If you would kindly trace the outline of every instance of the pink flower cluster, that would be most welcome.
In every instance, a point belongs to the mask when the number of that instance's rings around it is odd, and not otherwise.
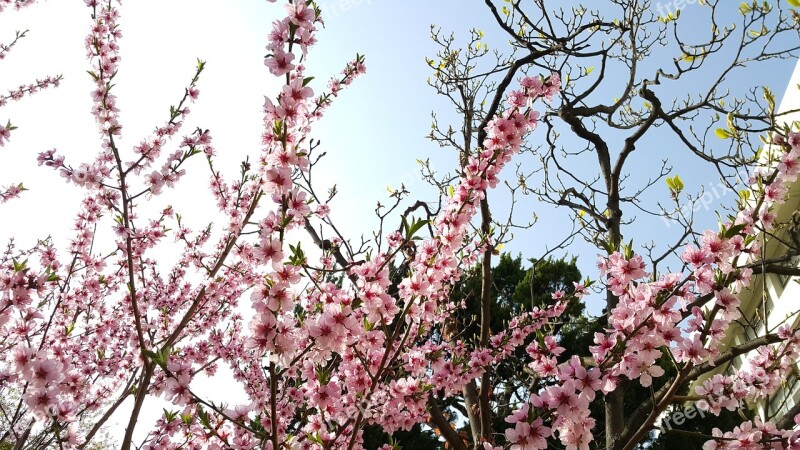
[[[784,201],[788,184],[795,182],[800,172],[800,134],[790,133],[786,140],[777,139],[775,143],[782,149],[776,163],[758,170],[751,180],[756,199],[743,205],[735,221],[723,224],[721,232],[705,231],[696,245],[687,245],[681,256],[689,274],[671,273],[650,282],[642,280],[648,276],[642,257],[628,248],[600,260],[599,271],[605,278],[607,287],[618,299],[618,304],[609,313],[609,328],[603,333],[597,333],[591,350],[597,367],[587,371],[576,360],[558,366],[557,358],[561,350],[553,340],[528,346],[536,373],[559,380],[557,384],[531,396],[530,400],[509,419],[516,426],[507,432],[507,438],[518,448],[545,448],[539,436],[557,430],[562,443],[569,449],[585,449],[593,438],[586,396],[615,391],[621,378],[638,381],[646,388],[666,372],[659,364],[665,346],[682,370],[675,383],[684,383],[691,368],[703,365],[713,369],[721,353],[723,340],[733,321],[740,317],[738,292],[750,283],[752,270],[746,267],[748,255],[757,255],[758,245],[752,236],[759,231],[769,231],[774,224],[773,206]],[[745,401],[763,399],[780,389],[782,380],[792,371],[800,353],[800,332],[785,325],[774,335],[756,347],[744,367],[731,376],[716,375],[704,381],[695,391],[704,399],[699,405],[717,415],[722,408],[733,410],[743,407]],[[772,425],[762,424],[770,433],[752,431],[752,423],[746,423],[731,433],[715,435],[721,440],[709,442],[706,448],[761,448],[768,441],[773,449],[797,448],[797,436],[791,432],[775,431]],[[740,439],[741,445],[729,443]]]
[[[576,284],[573,295],[555,292],[552,303],[516,317],[483,345],[462,342],[447,329],[460,305],[451,301],[450,290],[481,252],[493,247],[492,237],[473,233],[471,225],[488,190],[499,184],[502,172],[540,118],[531,103],[550,100],[561,90],[560,76],[523,77],[501,112],[488,124],[484,146],[471,154],[426,240],[395,231],[387,237],[388,249],[358,261],[330,222],[331,206],[301,182],[313,167],[311,128],[340,92],[366,70],[360,54],[317,95],[305,65],[323,20],[313,2],[286,2],[284,19],[274,21],[268,39],[265,69],[284,82],[276,98],[265,98],[263,148],[255,164],[244,161],[240,177],[229,179],[213,167],[215,151],[209,131],[196,129],[168,150],[190,112],[185,103],[197,100],[203,61],[165,123],[127,152],[117,145],[122,126],[113,87],[119,64],[119,12],[112,2],[85,1],[93,16],[86,46],[93,80],[92,109],[101,137],[101,150],[93,161],[70,165],[53,150],[41,153],[38,160],[87,192],[72,227],[76,231],[63,256],[48,239],[25,251],[10,246],[0,259],[0,393],[20,392],[20,417],[11,426],[21,431],[34,426],[51,428],[62,449],[76,448],[94,435],[76,425],[91,423],[94,413],[107,417],[132,396],[135,409],[127,430],[132,433],[138,409],[148,396],[159,396],[171,404],[141,445],[146,449],[363,449],[362,427],[374,423],[390,433],[428,421],[428,398],[456,395],[498,363],[525,351],[532,372],[549,384],[530,395],[509,417],[505,436],[512,450],[546,449],[557,439],[567,450],[587,450],[595,435],[589,406],[599,393],[611,393],[624,378],[650,387],[662,375],[663,347],[682,369],[678,379],[693,368],[716,365],[725,331],[739,315],[737,294],[753,275],[740,260],[758,249],[749,235],[775,222],[770,207],[781,200],[800,170],[800,135],[777,142],[784,150],[773,166],[754,175],[756,199],[719,232],[706,232],[682,253],[687,274],[668,274],[648,283],[643,259],[627,248],[600,260],[600,272],[618,302],[610,311],[608,328],[596,334],[592,365],[574,356],[567,360],[553,329],[572,299],[586,294],[585,285]],[[713,413],[774,393],[798,356],[799,332],[786,326],[750,354],[746,371],[708,379],[696,390]],[[170,206],[155,214],[140,206],[180,181],[185,160],[203,154],[212,172],[209,187],[225,222],[222,230],[190,228]],[[717,436],[706,448],[797,448],[797,435],[756,421]],[[199,373],[214,375],[224,363],[249,397],[243,405],[219,405],[202,399],[192,384]],[[167,268],[153,249],[171,244],[181,249],[175,264]],[[320,248],[308,252],[297,242],[304,231],[310,233]],[[248,305],[252,314],[245,321],[240,310]],[[10,130],[0,127],[0,145]]]
[[[6,106],[9,101],[17,101],[23,99],[26,95],[30,95],[51,87],[58,87],[61,81],[61,76],[49,76],[42,79],[37,79],[35,82],[24,85],[20,85],[17,89],[10,90],[4,95],[0,95],[0,107]],[[2,142],[0,142],[0,146],[2,146]]]
[[[765,399],[780,390],[786,377],[792,372],[800,354],[800,331],[793,332],[789,326],[783,325],[776,336],[782,341],[772,346],[765,345],[758,348],[745,361],[740,370],[733,374],[725,376],[718,374],[709,379],[704,381],[702,385],[697,387],[696,392],[706,399],[700,406],[718,415],[723,408],[733,411],[742,407],[745,401],[756,401]]]
[[[20,9],[27,6],[34,4],[37,0],[0,0],[0,13],[4,11],[7,7],[12,6],[16,9]]]
[[[0,187],[0,205],[14,198],[18,198],[24,189],[22,184],[15,184]]]
[[[703,450],[760,450],[764,449],[781,450],[795,450],[800,449],[800,431],[784,430],[778,430],[776,426],[757,417],[753,422],[746,422],[729,432],[723,432],[715,427],[712,433],[715,439],[704,444]]]
[[[9,90],[7,94],[0,96],[0,107],[6,106],[9,101],[17,101],[28,95],[30,95],[49,87],[57,87],[60,83],[62,76],[49,76],[42,79],[38,79],[32,83],[21,85],[16,89]],[[12,199],[18,198],[24,190],[22,183],[16,183],[0,187],[0,205]],[[9,6],[13,5],[15,9],[20,9],[35,3],[35,0],[0,0],[0,14]],[[12,126],[10,120],[4,125],[0,124],[0,147],[3,147],[10,139],[11,133],[16,127]],[[17,32],[16,37],[9,45],[0,44],[0,60],[4,59],[18,41],[25,36],[25,32]]]

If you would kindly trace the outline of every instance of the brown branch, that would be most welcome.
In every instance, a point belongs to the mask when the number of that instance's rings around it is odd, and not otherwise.
[[[800,412],[800,403],[793,406],[790,410],[785,413],[781,419],[776,424],[777,428],[783,430],[788,430],[793,428],[795,424],[794,419]]]
[[[432,393],[429,393],[428,400],[428,404],[430,412],[430,422],[441,434],[453,450],[467,450],[467,446],[459,434],[453,428],[450,422],[445,417]]]
[[[649,430],[653,423],[645,417],[654,417],[664,410],[653,409],[660,405],[667,405],[671,402],[664,401],[667,397],[672,385],[668,382],[650,398],[643,403],[636,411],[627,418],[627,425],[623,431],[621,441],[631,443],[636,442],[636,436],[642,436],[642,430]],[[782,341],[776,334],[769,334],[734,347],[723,353],[713,360],[692,368],[682,379],[682,387],[687,387],[687,383],[691,382],[703,375],[717,369],[722,365],[740,356],[748,353],[762,346]],[[677,393],[677,388],[672,390]]]
[[[491,305],[492,301],[491,294],[492,283],[491,260],[494,246],[488,246],[483,253],[481,272],[481,286],[480,305],[481,309],[480,342],[482,348],[487,348],[491,332]],[[475,443],[480,438],[488,442],[492,442],[491,418],[492,414],[490,402],[490,367],[482,373],[479,395],[480,431],[480,435],[475,437]],[[488,195],[484,195],[480,202],[481,216],[481,231],[484,235],[484,239],[488,239],[491,231],[492,218],[488,201]]]

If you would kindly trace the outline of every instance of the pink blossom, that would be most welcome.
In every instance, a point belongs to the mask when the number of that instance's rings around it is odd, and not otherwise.
[[[295,57],[295,54],[285,52],[281,49],[275,49],[273,55],[265,60],[265,64],[273,75],[278,76],[284,75],[294,69],[296,67],[292,63]]]

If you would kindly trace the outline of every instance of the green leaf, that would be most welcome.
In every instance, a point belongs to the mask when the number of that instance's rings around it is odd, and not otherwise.
[[[678,191],[682,191],[684,187],[684,184],[681,179],[678,175],[676,175],[673,177],[675,186]]]
[[[599,244],[600,244],[603,249],[606,250],[607,254],[611,254],[615,252],[616,249],[615,249],[609,241],[605,240],[600,240]]]
[[[749,189],[740,190],[738,194],[741,199],[746,202],[748,201],[751,195],[751,191]]]
[[[673,13],[669,13],[669,14],[665,16],[659,17],[659,21],[666,24],[673,21],[677,20],[678,16],[677,15]]]
[[[418,220],[414,219],[410,227],[408,227],[407,234],[407,239],[411,239],[416,233],[418,231],[424,226],[428,223],[428,220]]]
[[[795,7],[800,7],[800,0],[787,0],[787,4],[788,2],[790,6]]]
[[[728,130],[721,128],[717,128],[715,131],[716,136],[721,139],[729,139],[733,136],[732,135]]]
[[[301,247],[301,243],[298,242],[297,246],[289,245],[292,254],[290,257],[290,264],[296,266],[301,266],[306,263],[306,258],[304,252]]]
[[[727,114],[726,119],[726,123],[728,127],[729,131],[731,131],[731,133],[736,133],[735,119],[732,112]]]
[[[200,404],[196,407],[197,414],[203,426],[207,428],[210,428],[210,423],[208,414],[203,408]]]
[[[767,87],[763,87],[764,95],[765,100],[767,101],[770,108],[770,112],[775,110],[775,97],[771,90]],[[800,0],[796,0],[796,1],[800,1]]]
[[[730,239],[737,235],[744,229],[746,225],[744,224],[738,224],[740,225],[735,225],[733,226],[725,232],[724,237],[728,239]]]
[[[668,178],[667,177],[666,182],[673,196],[678,196],[684,188],[684,184],[679,176],[675,175],[674,177]]]
[[[165,408],[163,409],[166,420],[167,423],[171,423],[177,417],[177,413],[172,411],[169,411]]]
[[[27,269],[27,264],[28,260],[27,259],[19,263],[16,259],[12,259],[14,272],[19,272],[23,271]]]
[[[625,259],[629,260],[634,257],[632,256],[634,255],[633,248],[633,239],[631,239],[628,244],[623,244],[622,248],[622,252]]]

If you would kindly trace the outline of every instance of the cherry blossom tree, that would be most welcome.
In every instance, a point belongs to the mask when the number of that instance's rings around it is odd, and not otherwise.
[[[0,412],[0,443],[23,449],[32,435],[44,436],[48,448],[92,448],[103,427],[127,400],[132,406],[120,448],[362,449],[364,426],[377,425],[388,434],[423,423],[435,427],[454,449],[543,449],[556,443],[569,449],[586,449],[600,438],[589,404],[598,397],[613,398],[627,382],[649,387],[666,375],[658,361],[667,359],[677,369],[607,447],[631,449],[646,439],[657,418],[703,375],[738,356],[748,354],[750,370],[707,378],[694,392],[712,414],[770,396],[797,361],[800,330],[788,323],[743,345],[722,351],[719,344],[738,316],[739,293],[752,279],[751,257],[760,255],[756,233],[774,228],[773,211],[800,170],[800,134],[770,124],[765,133],[773,149],[754,173],[736,213],[717,230],[701,233],[682,253],[684,272],[648,275],[644,259],[612,233],[599,273],[610,299],[607,326],[596,334],[589,359],[565,354],[557,332],[566,309],[589,291],[590,283],[577,283],[569,294],[558,290],[550,302],[514,316],[502,330],[490,330],[489,304],[481,303],[480,336],[472,343],[459,339],[457,314],[465,305],[449,295],[465,273],[479,261],[487,274],[500,239],[490,224],[487,193],[501,184],[504,171],[543,118],[536,108],[546,109],[571,91],[569,81],[550,68],[519,74],[510,69],[490,108],[479,117],[477,145],[462,153],[457,175],[449,181],[437,211],[421,201],[402,211],[403,192],[396,192],[390,205],[377,210],[381,222],[373,241],[354,245],[329,217],[333,192],[321,195],[311,176],[321,152],[311,130],[336,98],[365,70],[365,58],[359,54],[322,87],[306,70],[324,14],[313,1],[288,1],[268,37],[265,69],[284,85],[265,99],[262,149],[242,164],[240,174],[226,174],[214,168],[216,149],[209,129],[182,130],[191,103],[199,98],[204,61],[154,132],[129,149],[118,144],[124,129],[114,90],[124,21],[116,1],[86,0],[88,33],[85,41],[99,146],[92,160],[74,161],[55,149],[41,152],[37,160],[85,192],[68,246],[46,238],[27,247],[10,243],[0,258],[0,396],[14,402]],[[160,206],[159,196],[182,181],[190,159],[206,159],[210,171],[209,190],[225,223],[222,228],[190,229],[177,207]],[[545,383],[529,393],[504,420],[513,426],[500,436],[492,432],[491,370],[521,349],[530,357],[529,370]],[[798,448],[800,435],[793,422],[746,421],[735,429],[715,431],[706,448]],[[202,397],[192,384],[199,373],[212,374],[224,364],[249,397],[245,404],[219,404]],[[133,438],[146,401],[158,396],[172,405],[139,443]],[[463,438],[438,404],[447,397],[464,401],[473,436]],[[51,78],[17,91],[12,100],[59,81]],[[167,247],[179,254],[175,265],[165,265],[158,256]],[[4,1],[0,6],[28,7],[31,1]],[[11,187],[4,199],[25,194]],[[4,142],[14,127],[2,128]],[[302,248],[308,238],[317,248]]]
[[[463,168],[465,159],[491,139],[485,126],[499,113],[517,78],[531,72],[548,71],[559,74],[565,84],[553,101],[545,104],[541,120],[548,130],[522,145],[528,157],[505,182],[511,209],[482,200],[479,226],[497,242],[482,254],[483,267],[489,267],[494,250],[530,223],[517,223],[514,205],[537,202],[568,209],[575,227],[549,240],[548,253],[583,239],[603,255],[600,265],[606,305],[602,315],[588,326],[598,329],[592,360],[579,359],[585,370],[600,367],[605,383],[602,396],[590,395],[589,408],[570,399],[569,408],[585,411],[571,422],[554,419],[565,411],[558,409],[542,423],[559,424],[566,435],[562,444],[626,450],[641,444],[667,411],[686,402],[707,401],[708,392],[696,393],[695,385],[711,373],[722,372],[743,354],[766,344],[779,325],[796,326],[796,307],[783,324],[771,323],[763,329],[749,317],[739,317],[739,293],[753,274],[800,274],[791,261],[800,250],[794,238],[775,238],[786,232],[796,237],[795,221],[778,218],[759,192],[766,184],[767,197],[782,203],[795,174],[790,170],[786,185],[769,185],[781,177],[768,171],[784,162],[779,148],[795,128],[781,125],[796,109],[778,111],[774,94],[751,75],[776,60],[795,57],[799,46],[797,5],[788,2],[679,2],[665,14],[663,4],[648,1],[550,2],[544,0],[504,2],[485,0],[487,10],[508,41],[501,47],[482,30],[471,30],[463,44],[434,25],[431,35],[441,51],[428,61],[434,72],[429,84],[452,103],[459,116],[452,124],[435,115],[430,139],[457,152]],[[705,165],[717,178],[712,187],[741,194],[738,205],[725,211],[719,230],[707,231],[697,225],[693,214],[714,195],[701,189],[695,196],[672,171],[671,161],[685,165]],[[470,442],[505,442],[492,425],[494,415],[505,406],[496,403],[492,393],[498,380],[491,368],[467,386],[460,398],[469,414]],[[542,394],[563,377],[555,373],[547,377],[534,370],[530,377],[529,399],[516,403],[529,421],[511,420],[522,428],[504,437],[528,445],[521,433],[543,416],[539,408],[561,404]],[[491,272],[484,271],[484,293],[474,300],[482,306],[481,326],[491,331]],[[638,235],[632,221],[639,216],[660,218],[666,224],[662,239],[652,239],[652,229]],[[772,402],[776,391],[742,399],[728,408],[743,413],[758,401]],[[719,255],[713,248],[741,240],[748,243],[743,254]],[[712,301],[722,293],[732,299],[730,317],[719,321],[722,306]],[[736,333],[760,338],[739,347],[726,347]],[[652,321],[661,322],[661,314],[674,315],[675,322],[660,335]],[[656,199],[650,189],[666,181],[669,191],[667,202]],[[638,385],[652,391],[643,402],[630,402]],[[450,179],[433,177],[428,169],[428,179],[445,193]],[[783,417],[769,417],[787,428],[798,411],[792,410]],[[731,84],[735,75],[754,81],[750,90]],[[660,162],[629,167],[636,156]],[[553,361],[563,364],[575,355],[555,353]],[[683,358],[696,353],[703,356],[688,364]],[[687,336],[700,341],[685,349]],[[689,23],[681,19],[681,12],[694,15]],[[754,278],[758,285],[766,282],[763,276]],[[633,240],[648,240],[639,248]],[[680,270],[668,269],[677,260]],[[755,308],[764,312],[766,300]]]

